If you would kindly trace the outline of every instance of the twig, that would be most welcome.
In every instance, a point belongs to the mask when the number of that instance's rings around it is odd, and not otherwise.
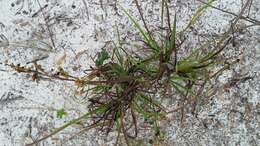
[[[76,137],[77,136],[83,133],[84,132],[97,127],[104,124],[107,124],[109,122],[103,122],[99,123],[94,123],[90,125],[85,127],[81,130],[78,132],[74,134],[70,137],[61,143],[64,144],[69,141]]]
[[[257,20],[249,17],[248,16],[246,17],[242,15],[240,16],[232,12],[227,11],[219,8],[212,5],[208,4],[205,2],[201,0],[196,0],[198,1],[209,6],[210,7],[225,13],[238,17],[240,17],[240,19],[243,19],[249,22],[253,23],[257,25],[260,25],[260,21]],[[249,0],[247,3],[250,2]]]
[[[167,14],[167,18],[168,26],[171,34],[172,31],[171,28],[170,15],[169,8],[167,2],[165,2],[166,10]],[[175,31],[174,29],[173,31]]]
[[[74,124],[75,124],[79,123],[82,119],[84,119],[89,116],[98,111],[100,109],[96,109],[96,110],[91,111],[87,113],[76,119],[71,120],[71,121],[64,125],[56,129],[51,133],[48,135],[43,137],[32,143],[25,145],[28,146],[32,146],[39,143],[40,142],[51,137],[56,134],[70,126]],[[97,126],[99,126],[99,124],[105,124],[103,123],[104,122],[100,123],[93,124],[89,126],[86,126],[90,128],[94,127],[93,128]]]
[[[49,57],[47,54],[46,56],[42,56],[31,61],[27,62],[26,63],[26,64],[35,63],[39,61],[43,60]]]
[[[236,25],[236,24],[239,20],[240,19],[244,18],[243,17],[243,15],[246,9],[250,4],[250,1],[252,0],[247,0],[243,7],[242,8],[239,14],[238,14],[236,19],[234,20],[233,25],[233,26]],[[233,28],[229,28],[231,29]],[[233,30],[229,30],[231,31]]]
[[[89,18],[89,13],[88,6],[85,0],[82,0],[83,3],[85,7],[88,20],[89,20],[90,16]]]
[[[121,113],[120,120],[121,126],[120,126],[122,129],[123,134],[125,139],[125,141],[127,145],[128,146],[130,146],[129,139],[128,141],[128,136],[125,129],[125,126],[123,118],[124,116],[124,112],[122,108],[120,108]]]
[[[0,34],[0,47],[5,47],[10,45],[10,44],[7,38],[2,34]]]
[[[44,9],[48,7],[48,4],[45,4],[47,5],[43,5],[45,6],[41,8],[30,17],[36,17],[38,14],[40,12]]]
[[[224,33],[222,38],[220,39],[215,48],[221,48],[212,55],[208,57],[206,57],[206,60],[204,58],[203,61],[207,61],[209,59],[210,59],[215,56],[219,53],[228,45],[230,40],[231,40],[231,37],[229,37],[230,33],[234,32],[233,29],[234,27],[242,17],[246,9],[249,5],[250,4],[250,0],[247,0],[245,4],[243,5],[241,10],[240,11],[238,15],[236,13],[236,17],[231,24],[230,28]],[[228,37],[228,39],[224,45],[221,44],[227,39]],[[201,0],[197,0],[199,1]]]
[[[137,0],[134,0],[135,3],[141,18],[145,28],[149,36],[151,36],[151,34],[148,28],[148,25],[147,25],[142,12],[140,5],[139,5]]]
[[[247,17],[249,17],[252,5],[253,1],[254,0],[251,0],[249,5]]]
[[[40,8],[41,13],[45,22],[46,27],[49,34],[50,40],[52,44],[53,49],[54,51],[56,47],[55,46],[54,39],[53,38],[53,34],[50,29],[50,26],[49,26],[45,16],[44,12],[42,11],[43,9],[39,1],[40,0],[37,0],[37,2]]]

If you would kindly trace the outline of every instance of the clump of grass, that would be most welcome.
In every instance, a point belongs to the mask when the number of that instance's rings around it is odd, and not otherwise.
[[[157,40],[150,31],[137,0],[134,1],[140,14],[144,28],[124,9],[122,8],[124,12],[143,38],[144,46],[149,54],[144,57],[136,57],[119,45],[114,44],[114,49],[110,52],[104,49],[98,53],[95,62],[95,66],[88,70],[89,73],[82,77],[75,77],[60,68],[59,72],[51,74],[47,72],[35,61],[32,67],[28,67],[6,63],[18,72],[31,73],[34,79],[42,77],[74,82],[82,92],[89,92],[88,96],[89,103],[88,107],[89,111],[80,117],[72,120],[61,127],[54,130],[51,134],[40,139],[29,145],[33,145],[52,136],[73,124],[78,124],[88,118],[92,123],[86,126],[85,130],[95,128],[106,133],[116,130],[118,131],[118,137],[122,134],[127,145],[131,145],[130,140],[137,137],[139,130],[138,123],[139,119],[146,121],[154,128],[155,135],[158,135],[159,128],[157,123],[168,114],[182,110],[182,115],[185,107],[194,104],[208,81],[228,67],[228,65],[213,73],[210,71],[222,62],[216,59],[229,43],[231,39],[228,35],[224,35],[219,41],[216,46],[210,46],[213,48],[204,53],[199,48],[211,45],[209,43],[203,44],[187,55],[183,56],[178,56],[178,51],[182,50],[182,41],[178,38],[180,33],[185,33],[197,20],[214,0],[209,0],[207,4],[200,7],[183,30],[177,32],[176,24],[177,22],[176,13],[172,22],[170,19],[170,15],[167,2],[162,0],[162,26],[163,24],[164,12],[165,8],[168,28],[164,39]],[[157,96],[163,96],[160,91],[164,91],[168,89],[175,94],[180,94],[183,98],[181,106],[175,109],[170,111],[159,102]]]

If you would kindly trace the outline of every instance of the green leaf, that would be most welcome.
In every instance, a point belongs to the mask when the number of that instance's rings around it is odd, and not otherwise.
[[[144,119],[149,119],[153,117],[159,117],[161,114],[157,112],[154,112],[145,110],[144,106],[142,105],[138,105],[141,103],[138,104],[137,102],[133,102],[133,106],[136,111],[140,114],[141,114],[141,117],[142,115]]]
[[[176,40],[176,30],[177,32],[176,28],[176,24],[177,20],[176,17],[176,13],[174,17],[174,22],[173,27],[171,32],[170,43],[170,48],[171,50],[174,46],[175,48]]]
[[[134,25],[136,29],[138,29],[144,39],[144,43],[145,42],[150,46],[153,51],[158,52],[159,50],[159,49],[158,45],[150,35],[151,34],[146,33],[144,29],[142,29],[142,28],[138,22],[123,8],[122,9],[124,12],[128,17]]]
[[[186,87],[180,83],[179,83],[175,81],[171,80],[171,82],[174,88],[180,93],[184,95],[185,93],[186,92],[187,92],[193,95],[194,97],[196,94],[194,92],[187,87]]]
[[[183,61],[179,61],[177,65],[177,69],[179,72],[186,73],[190,73],[194,71],[194,67],[199,66],[199,62],[196,60],[181,60]]]
[[[124,59],[121,52],[119,52],[119,50],[121,47],[120,48],[116,46],[115,42],[114,44],[115,46],[113,50],[113,57],[115,54],[116,58],[121,65],[123,65],[124,61]]]
[[[98,53],[98,56],[95,62],[96,66],[99,67],[103,65],[104,61],[110,58],[110,57],[107,51],[103,50],[102,51]]]
[[[184,76],[172,75],[171,78],[173,81],[187,81],[188,80],[195,81],[197,80],[188,76],[182,77]]]
[[[164,53],[167,55],[167,58],[165,59],[169,60],[171,55],[174,50],[175,48],[176,50],[176,30],[177,32],[176,27],[176,21],[177,23],[176,18],[176,13],[174,17],[174,22],[173,27],[171,31],[171,33],[166,45],[166,49]]]
[[[115,64],[111,65],[111,70],[107,72],[113,73],[117,75],[126,75],[126,71],[125,71],[123,66],[122,66],[117,63],[113,63]]]
[[[67,113],[64,109],[63,107],[62,109],[58,110],[57,113],[57,118],[63,118],[63,116],[67,115]]]
[[[162,0],[161,5],[161,26],[163,29],[164,19],[164,10],[165,4],[165,0]]]
[[[190,27],[195,24],[198,19],[206,10],[214,1],[215,0],[208,0],[206,4],[199,7],[195,14],[193,15],[188,24],[182,31],[183,32],[184,32]]]

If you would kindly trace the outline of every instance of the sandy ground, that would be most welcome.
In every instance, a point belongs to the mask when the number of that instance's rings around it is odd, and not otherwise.
[[[25,65],[35,59],[46,58],[38,62],[47,70],[57,70],[58,67],[62,67],[74,75],[82,75],[82,72],[92,64],[91,57],[104,46],[107,41],[117,41],[116,27],[118,27],[121,37],[131,44],[140,38],[126,16],[122,13],[121,6],[126,9],[136,18],[140,18],[132,0],[88,0],[0,0],[0,62],[4,63],[6,61],[17,64]],[[165,141],[168,145],[219,146],[260,146],[260,73],[260,29],[259,24],[242,31],[236,36],[235,46],[226,49],[224,55],[240,58],[240,62],[215,80],[216,95],[210,99],[208,104],[197,109],[197,118],[187,113],[185,125],[181,126],[174,116],[164,121]],[[32,80],[30,75],[19,74],[0,63],[0,146],[21,146],[43,136],[53,129],[82,114],[87,110],[85,100],[76,94],[77,90],[73,87],[73,83],[57,81],[43,80],[36,82]],[[233,16],[210,8],[201,18],[187,37],[191,44],[200,40],[206,39],[224,32],[229,26]],[[116,136],[112,133],[108,136],[97,136],[99,132],[91,131],[80,135],[69,141],[65,141],[82,127],[73,126],[38,145],[49,146],[84,146],[113,145]],[[177,28],[181,29],[201,3],[194,0],[181,1],[177,0],[171,0],[170,9],[172,13],[177,12]],[[155,0],[141,2],[145,17],[151,28],[157,28],[160,24],[160,2]],[[213,5],[238,14],[244,1],[240,0],[217,0]],[[260,22],[260,1],[253,0],[251,9],[244,14]],[[60,119],[56,115],[57,110],[63,108],[69,114]],[[238,26],[247,26],[252,23],[240,20]],[[229,85],[230,81],[235,84]]]

